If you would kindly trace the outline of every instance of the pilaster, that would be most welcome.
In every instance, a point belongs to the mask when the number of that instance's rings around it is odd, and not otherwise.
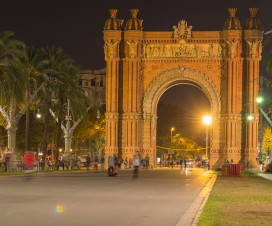
[[[225,25],[225,29],[227,29],[223,31],[223,36],[225,44],[225,71],[224,82],[222,83],[224,95],[223,96],[224,100],[222,100],[223,104],[223,111],[221,117],[222,121],[223,133],[226,135],[223,137],[224,143],[224,147],[223,151],[224,155],[224,160],[233,160],[234,163],[238,163],[241,158],[242,130],[242,88],[243,58],[241,57],[242,51],[242,32],[239,20],[235,16],[236,9],[229,9],[230,14],[230,18],[234,18],[226,22],[233,23],[230,21],[235,21],[237,26],[235,28],[234,24]]]
[[[112,9],[108,11],[110,11],[111,17],[106,23],[103,31],[104,35],[104,49],[106,65],[106,111],[105,115],[106,123],[106,136],[105,155],[105,159],[106,165],[108,160],[108,156],[118,155],[118,116],[119,118],[118,109],[118,100],[119,78],[119,65],[120,61],[119,52],[120,52],[119,47],[120,44],[122,31],[121,30],[123,20],[117,19],[116,18],[117,9]]]
[[[122,157],[133,158],[133,156],[139,149],[139,124],[142,119],[140,106],[141,102],[141,97],[139,96],[140,78],[139,80],[140,62],[140,47],[143,36],[143,32],[141,26],[141,21],[136,17],[138,10],[131,10],[132,18],[128,20],[125,28],[123,40],[124,40],[124,58],[122,59],[123,69],[123,81],[122,83],[123,87],[122,114],[121,119],[122,123],[122,139],[121,143],[122,149]]]
[[[258,129],[259,115],[258,106],[256,102],[256,98],[258,97],[259,87],[259,63],[261,59],[262,45],[263,34],[263,30],[257,29],[249,29],[244,31],[244,37],[246,44],[246,57],[245,61],[246,67],[246,116],[250,115],[254,116],[252,120],[246,120],[246,129],[245,152],[245,161],[248,161],[251,167],[257,168],[258,163],[256,160],[258,156]]]

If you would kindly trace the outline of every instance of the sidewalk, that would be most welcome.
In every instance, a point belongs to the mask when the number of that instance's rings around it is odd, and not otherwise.
[[[257,175],[267,179],[270,180],[272,180],[272,174],[266,174],[261,173],[257,174]]]

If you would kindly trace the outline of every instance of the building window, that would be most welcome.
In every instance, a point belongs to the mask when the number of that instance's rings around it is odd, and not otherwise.
[[[103,80],[101,79],[100,83],[100,87],[103,87]]]
[[[91,86],[95,86],[95,79],[91,79]]]
[[[86,86],[88,86],[88,82],[86,80],[85,85]]]
[[[82,86],[82,79],[79,79],[78,81],[78,85],[81,86]]]

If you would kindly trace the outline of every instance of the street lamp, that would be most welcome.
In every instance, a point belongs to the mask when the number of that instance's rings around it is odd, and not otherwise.
[[[207,126],[206,131],[206,157],[208,157],[208,127],[212,122],[212,117],[208,115],[205,115],[203,118],[203,123]]]
[[[171,130],[171,149],[172,147],[172,134],[175,129],[174,127],[171,127],[170,132]]]
[[[36,115],[36,116],[38,119],[41,118],[41,113],[40,115],[39,108]]]

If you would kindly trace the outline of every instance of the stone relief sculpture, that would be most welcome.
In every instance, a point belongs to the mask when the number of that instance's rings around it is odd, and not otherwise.
[[[126,41],[127,44],[129,48],[129,56],[132,58],[134,58],[136,54],[137,50],[138,41],[136,42],[132,42]]]
[[[249,55],[252,57],[256,57],[261,56],[262,49],[262,45],[260,40],[252,41],[248,41],[247,39],[247,43],[249,47]]]
[[[234,58],[235,56],[235,52],[238,42],[239,41],[227,41],[228,51],[228,55],[230,58]]]
[[[161,57],[166,58],[171,57],[224,57],[224,44],[197,44],[199,45],[194,44],[180,43],[178,44],[145,44],[141,46],[141,51],[142,57],[151,58],[157,58]]]
[[[115,42],[106,41],[104,45],[104,48],[105,58],[109,59],[113,59],[115,55],[115,49],[118,43],[117,41]]]
[[[178,28],[177,26],[173,26],[174,32],[173,31],[173,36],[176,38],[180,37],[183,38],[191,38],[191,31],[193,27],[191,26],[188,27],[187,24],[188,23],[184,20],[182,20],[178,22]]]

